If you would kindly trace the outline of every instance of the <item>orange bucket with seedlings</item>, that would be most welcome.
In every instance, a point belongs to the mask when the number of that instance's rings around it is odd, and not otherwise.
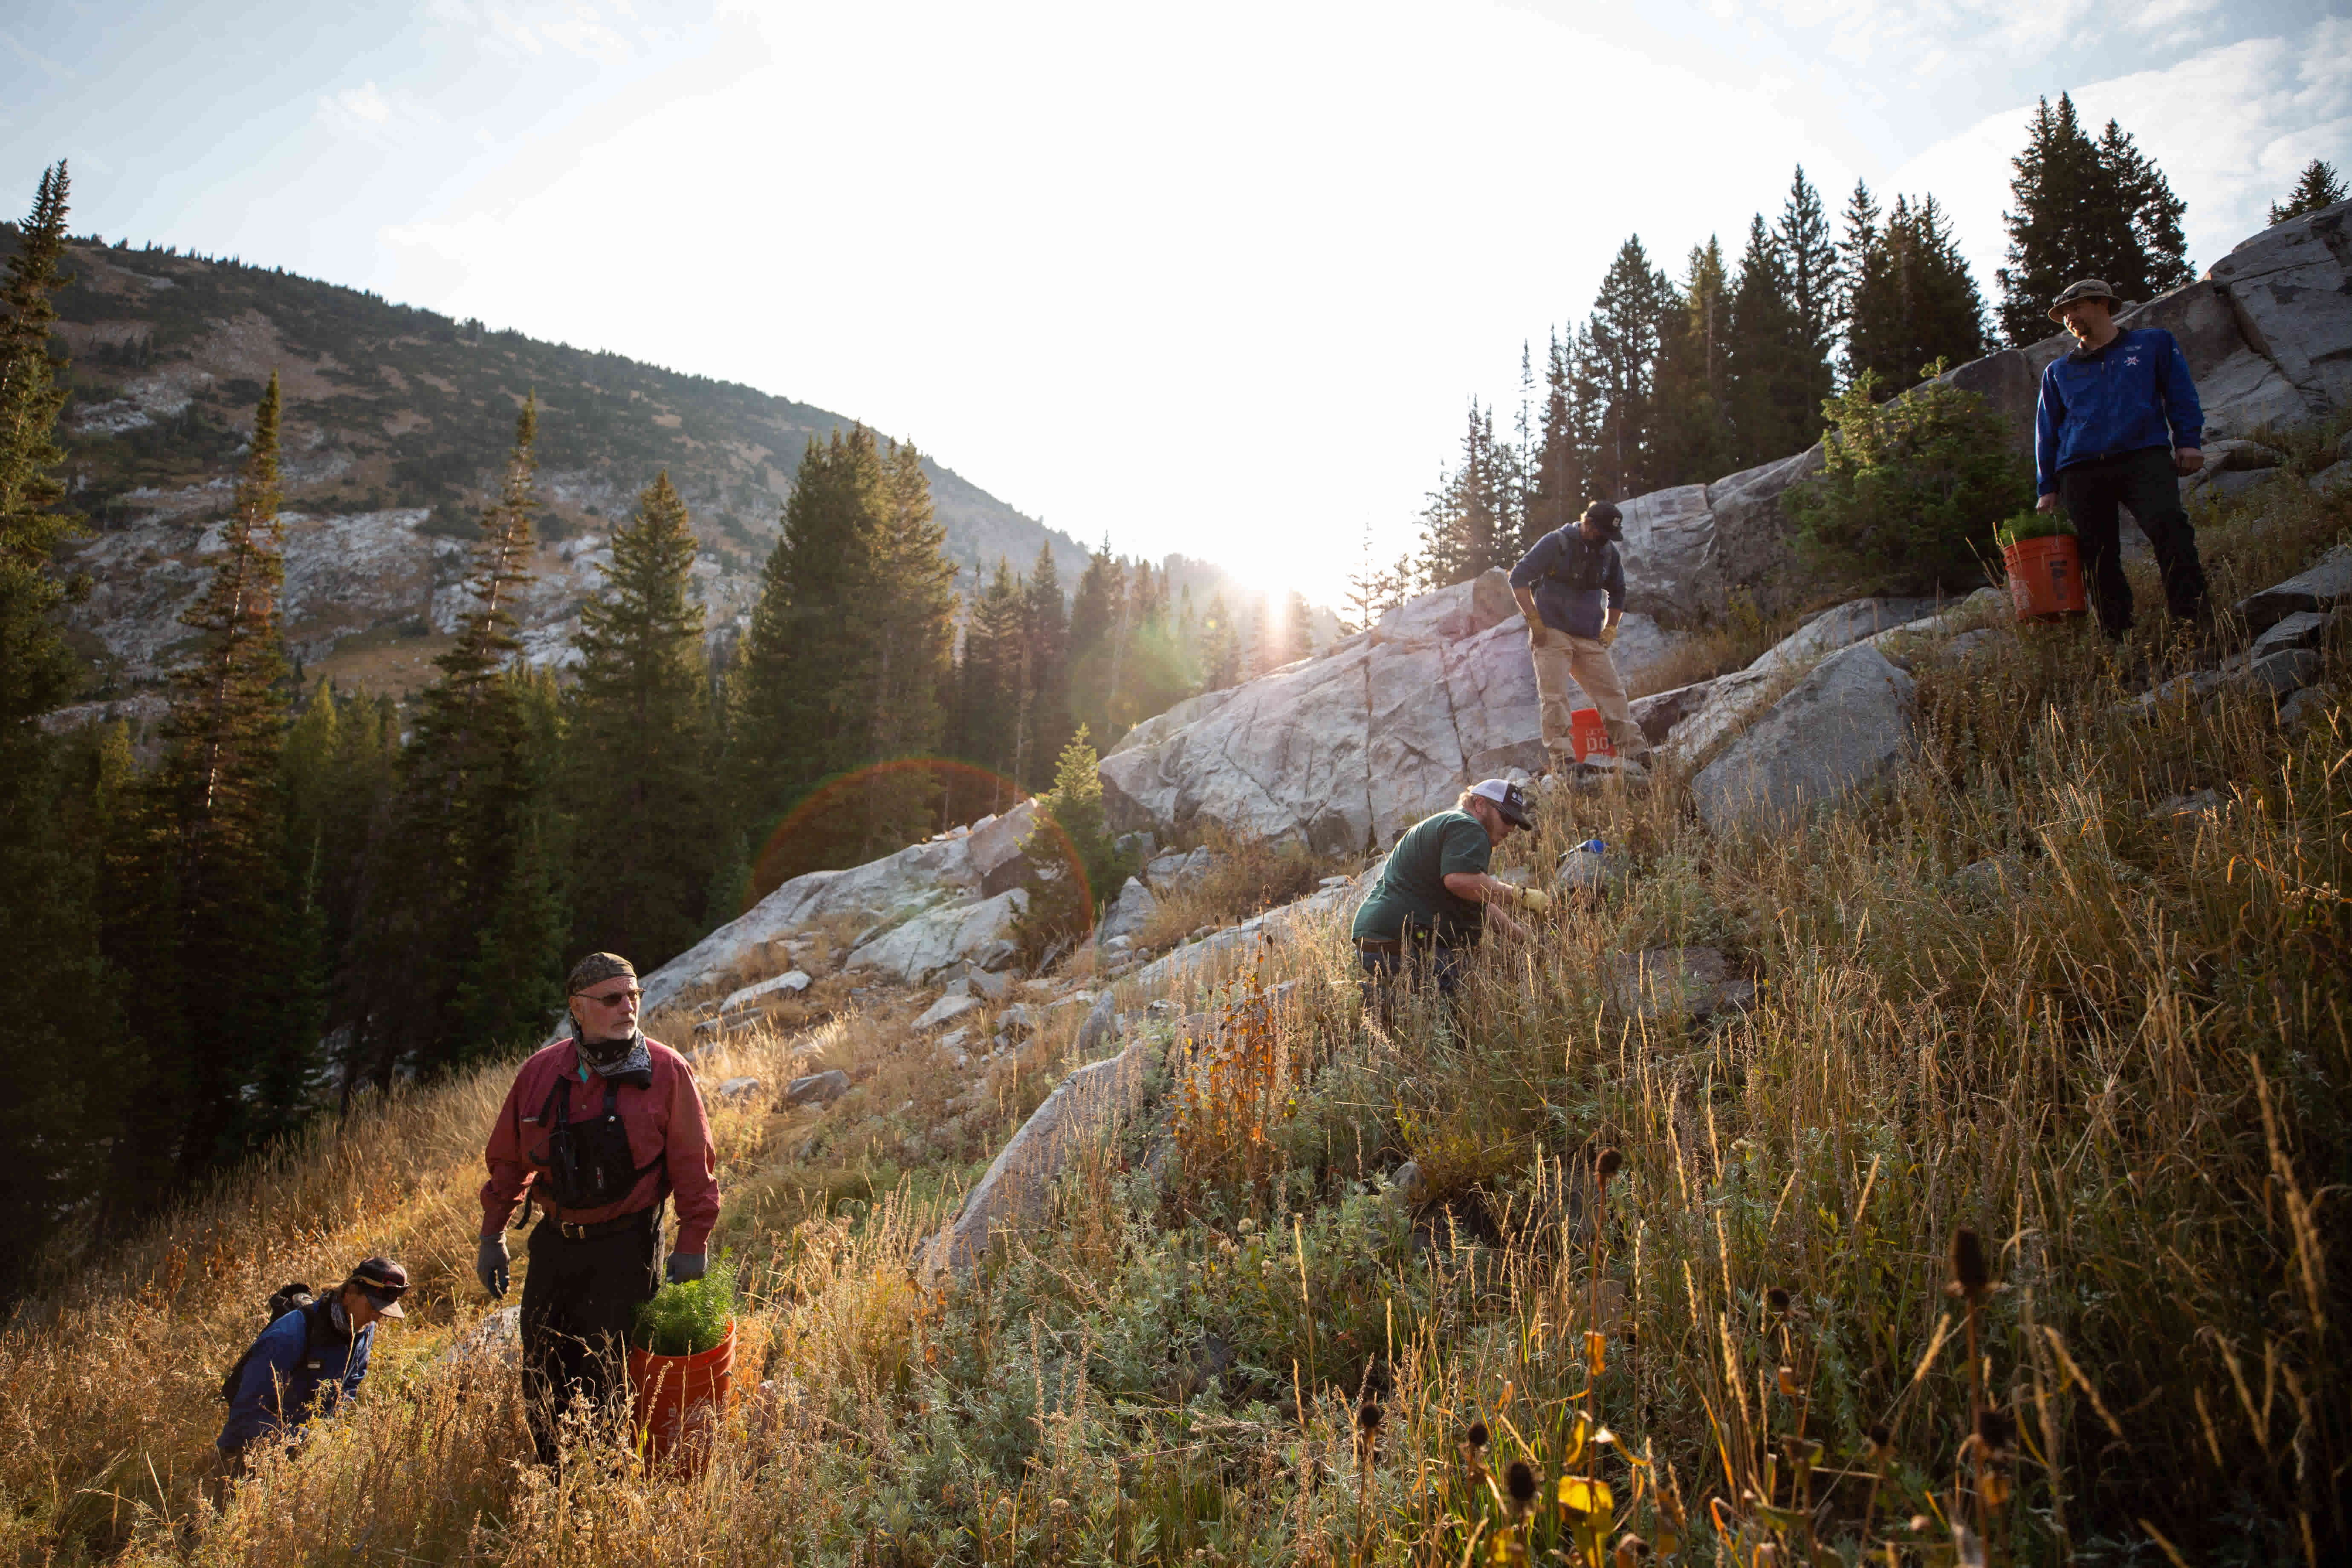
[[[627,1371],[634,1395],[633,1426],[639,1450],[649,1460],[675,1459],[688,1474],[699,1474],[708,1464],[711,1446],[730,1396],[736,1328],[730,1320],[721,1342],[708,1351],[688,1355],[662,1355],[631,1345],[627,1352]]]
[[[1574,760],[1580,763],[1594,756],[1615,756],[1613,748],[1609,740],[1605,723],[1597,707],[1573,710],[1570,715],[1570,745]]]
[[[2073,533],[2054,532],[2029,538],[2003,537],[2001,547],[2016,616],[2021,620],[2050,620],[2084,615],[2087,607],[2077,542]]]

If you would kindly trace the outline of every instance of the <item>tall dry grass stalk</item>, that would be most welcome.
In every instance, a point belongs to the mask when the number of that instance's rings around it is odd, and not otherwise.
[[[2325,652],[2329,701],[2293,731],[2252,694],[2128,713],[2118,670],[2179,658],[2157,626],[2118,658],[2086,636],[2027,631],[1969,663],[1921,662],[1917,754],[1870,795],[1818,821],[1720,837],[1699,828],[1672,778],[1645,792],[1554,796],[1509,856],[1539,867],[1590,836],[1631,873],[1617,891],[1481,956],[1456,1008],[1422,998],[1385,1026],[1363,1015],[1341,921],[1202,978],[1194,1065],[1222,1060],[1243,1105],[1189,1104],[1195,1137],[1152,1117],[1084,1149],[1050,1207],[960,1290],[919,1285],[913,1259],[971,1167],[949,1159],[863,1188],[795,1189],[870,1123],[807,1125],[727,1112],[729,1228],[749,1285],[737,1405],[707,1476],[644,1474],[593,1429],[558,1479],[528,1468],[505,1371],[437,1355],[483,1307],[467,1279],[474,1152],[502,1074],[395,1098],[183,1210],[0,1335],[6,1547],[18,1561],[894,1563],[1822,1562],[1901,1561],[2326,1563],[2352,1547],[2341,1480],[2352,1455],[2344,1189],[2352,1179],[2352,723],[2342,637]],[[219,1413],[209,1390],[269,1286],[380,1247],[407,1255],[421,1286],[362,1407],[209,1510],[194,1478]],[[1612,984],[1619,954],[1707,945],[1759,984],[1754,1007],[1709,1018],[1630,1006]],[[2208,535],[2219,595],[2276,578],[2346,526],[2343,512],[2300,500],[2226,520]],[[925,1070],[873,1037],[866,1095],[891,1102]],[[776,1072],[782,1045],[755,1039],[733,1070]],[[1278,1014],[1253,1016],[1268,986],[1297,979]]]

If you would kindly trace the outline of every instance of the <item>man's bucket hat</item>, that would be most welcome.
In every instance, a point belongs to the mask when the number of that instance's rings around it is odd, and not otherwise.
[[[2111,310],[2121,308],[2123,301],[2105,281],[2096,279],[2083,279],[2071,284],[2055,298],[2048,312],[2049,318],[2054,322],[2063,321],[2063,312],[2065,306],[2077,300],[2088,299],[2105,300]]]

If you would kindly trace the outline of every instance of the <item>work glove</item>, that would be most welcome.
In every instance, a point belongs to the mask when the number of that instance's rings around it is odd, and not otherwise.
[[[1538,889],[1531,888],[1515,889],[1516,900],[1522,909],[1532,914],[1542,915],[1549,910],[1552,901],[1551,896]]]
[[[493,1299],[502,1299],[507,1292],[510,1282],[509,1258],[503,1233],[480,1237],[475,1268],[478,1279]]]
[[[1612,647],[1619,634],[1621,624],[1612,622],[1604,626],[1598,638],[1605,648]]]
[[[666,1268],[666,1281],[673,1285],[699,1279],[703,1278],[706,1270],[706,1255],[700,1252],[693,1253],[672,1252],[667,1258]]]

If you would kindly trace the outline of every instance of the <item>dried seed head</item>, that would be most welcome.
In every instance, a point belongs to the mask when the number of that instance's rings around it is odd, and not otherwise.
[[[1613,1555],[1613,1568],[1633,1568],[1650,1555],[1651,1548],[1641,1537],[1629,1531],[1622,1535],[1615,1546]]]
[[[1867,1436],[1874,1457],[1883,1458],[1891,1453],[1891,1431],[1885,1423],[1874,1423],[1868,1428]]]
[[[1465,1434],[1464,1442],[1473,1452],[1481,1451],[1488,1445],[1490,1435],[1486,1425],[1481,1420],[1473,1422]]]
[[[2008,1448],[2013,1444],[2016,1429],[2014,1417],[2006,1411],[1989,1405],[1979,1413],[1975,1436],[1982,1447],[1990,1451],[1998,1452]]]
[[[1769,1311],[1776,1316],[1787,1316],[1790,1306],[1790,1294],[1786,1289],[1778,1286],[1768,1289],[1766,1295],[1766,1303]]]
[[[1599,1180],[1604,1184],[1610,1180],[1622,1166],[1622,1160],[1621,1152],[1614,1147],[1601,1149],[1595,1157],[1594,1167]]]
[[[1506,1470],[1506,1489],[1515,1507],[1522,1510],[1531,1507],[1537,1496],[1538,1487],[1535,1473],[1524,1459],[1514,1459]]]
[[[1951,1244],[1952,1289],[1955,1294],[1972,1299],[1984,1293],[1990,1287],[1990,1273],[1982,1243],[1973,1227],[1963,1226],[1955,1230]]]
[[[1779,1391],[1783,1396],[1793,1398],[1799,1394],[1799,1386],[1793,1368],[1784,1364],[1777,1369],[1776,1384]]]
[[[1377,1432],[1382,1423],[1384,1412],[1377,1401],[1367,1399],[1359,1408],[1356,1414],[1356,1425],[1359,1432],[1367,1436]]]

